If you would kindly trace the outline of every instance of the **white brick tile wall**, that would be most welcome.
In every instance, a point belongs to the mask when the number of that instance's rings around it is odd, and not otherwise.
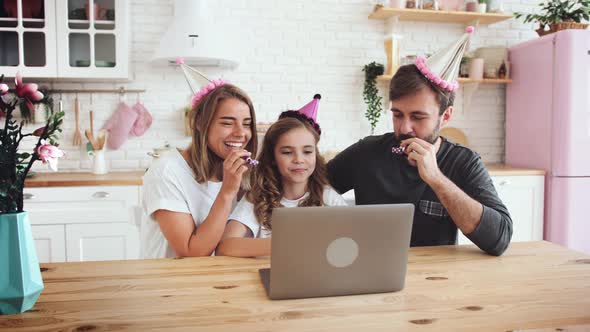
[[[253,100],[259,121],[271,121],[286,108],[297,108],[308,102],[315,92],[323,95],[318,120],[324,129],[320,146],[322,151],[341,150],[371,132],[364,115],[365,107],[362,97],[364,74],[361,70],[364,65],[372,61],[385,63],[386,59],[382,44],[385,22],[367,19],[376,1],[366,0],[279,0],[267,1],[245,0],[211,0],[211,9],[217,23],[232,28],[238,41],[234,48],[241,58],[239,66],[234,70],[209,68],[203,69],[208,75],[227,78],[248,92]],[[188,88],[180,71],[174,68],[153,66],[149,62],[162,36],[173,18],[173,0],[131,0],[130,82],[124,84],[129,88],[144,88],[148,91],[140,97],[153,116],[154,124],[143,137],[131,137],[118,151],[107,151],[107,162],[111,170],[147,168],[152,159],[145,153],[168,142],[182,148],[188,145],[190,138],[184,136],[182,109],[189,99]],[[486,162],[502,162],[504,153],[505,87],[500,85],[481,85],[471,98],[470,104],[465,107],[461,89],[456,99],[454,118],[450,124],[465,131],[473,149],[480,153]],[[452,42],[462,33],[464,27],[457,24],[414,22],[401,22],[395,30],[403,36],[402,55],[420,53],[432,53]],[[472,48],[495,45],[507,46],[536,37],[532,25],[512,20],[478,28],[472,42]],[[74,125],[73,100],[75,96],[63,94],[66,115],[61,145],[68,157],[60,162],[60,170],[89,170],[91,165],[83,147],[71,146]],[[92,96],[96,131],[100,128],[116,108],[119,98],[117,94]],[[503,0],[506,11],[534,11],[538,0]],[[54,83],[53,88],[117,88],[121,84],[107,83]],[[90,102],[89,95],[80,94],[82,130],[88,127]],[[385,110],[375,133],[391,131],[391,115]],[[380,83],[385,108],[387,105],[387,85]],[[125,100],[130,104],[136,103],[137,95],[128,95]],[[44,165],[37,163],[35,170],[46,170]]]

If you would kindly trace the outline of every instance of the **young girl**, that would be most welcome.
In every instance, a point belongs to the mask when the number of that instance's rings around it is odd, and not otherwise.
[[[344,199],[328,185],[325,162],[317,150],[317,146],[321,131],[314,118],[319,94],[314,97],[315,108],[311,114],[313,118],[305,115],[305,108],[299,111],[288,111],[281,114],[279,120],[270,126],[265,136],[262,151],[259,157],[259,164],[253,174],[253,184],[251,189],[241,201],[232,213],[221,242],[216,252],[217,255],[244,257],[266,256],[271,254],[270,238],[272,230],[272,209],[279,207],[316,206],[330,206],[347,205]]]
[[[141,235],[141,254],[143,258],[159,258],[179,256],[206,256],[212,254],[222,237],[228,218],[236,203],[238,194],[242,186],[242,178],[248,167],[245,159],[256,154],[257,146],[254,107],[249,97],[239,88],[224,81],[217,80],[211,82],[195,94],[190,120],[192,132],[192,144],[185,150],[171,152],[157,159],[150,167],[144,178],[142,204],[144,215],[140,229]]]

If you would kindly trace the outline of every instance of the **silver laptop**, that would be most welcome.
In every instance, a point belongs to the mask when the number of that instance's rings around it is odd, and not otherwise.
[[[270,269],[260,269],[260,276],[270,299],[289,299],[399,291],[404,288],[408,254],[414,211],[413,204],[393,204],[391,205],[374,205],[327,207],[278,208],[273,210],[272,221],[273,225],[271,245],[272,251]]]

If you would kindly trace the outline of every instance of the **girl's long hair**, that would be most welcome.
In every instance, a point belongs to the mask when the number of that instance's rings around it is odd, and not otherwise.
[[[328,183],[326,165],[324,159],[319,153],[317,147],[320,137],[319,135],[309,123],[290,117],[279,119],[279,120],[270,126],[264,138],[262,146],[262,150],[258,158],[259,164],[252,174],[252,187],[247,195],[247,199],[254,204],[254,212],[260,225],[269,230],[272,230],[271,220],[272,210],[281,206],[280,202],[283,195],[281,176],[277,167],[274,154],[276,145],[281,136],[292,130],[300,128],[305,128],[314,136],[315,142],[316,163],[315,168],[307,183],[307,190],[310,196],[301,202],[298,206],[320,206],[324,205],[323,198],[323,192],[324,188]]]
[[[192,134],[192,142],[188,148],[188,163],[195,175],[198,183],[203,183],[215,176],[219,179],[222,179],[223,171],[223,160],[208,148],[207,141],[208,132],[218,107],[223,100],[234,98],[240,100],[248,105],[250,112],[252,127],[252,136],[245,149],[256,155],[257,151],[256,120],[254,107],[250,99],[246,93],[239,88],[231,84],[226,84],[217,88],[204,97],[191,111],[189,115],[190,126]]]

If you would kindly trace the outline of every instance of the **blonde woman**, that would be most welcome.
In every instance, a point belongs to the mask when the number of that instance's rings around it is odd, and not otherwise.
[[[248,168],[245,158],[256,155],[257,148],[255,111],[250,98],[236,86],[220,81],[215,81],[214,88],[199,92],[193,101],[194,105],[190,118],[192,133],[192,142],[186,150],[168,153],[153,163],[145,175],[142,190],[142,206],[144,213],[141,228],[141,254],[143,258],[159,258],[181,256],[207,256],[213,253],[221,238],[229,216],[235,206],[242,187],[242,179]]]
[[[252,188],[240,202],[230,217],[222,240],[217,250],[218,255],[245,257],[266,256],[271,254],[270,237],[272,233],[272,209],[279,207],[318,206],[329,206],[346,205],[345,200],[333,189],[328,185],[325,162],[317,149],[321,131],[314,118],[308,117],[299,111],[288,111],[283,113],[278,121],[271,125],[265,136],[262,151],[259,157],[259,165],[254,171]]]

